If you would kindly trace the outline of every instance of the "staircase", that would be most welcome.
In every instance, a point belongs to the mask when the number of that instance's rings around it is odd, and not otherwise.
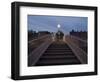
[[[59,41],[57,42],[53,42],[47,49],[44,53],[40,58],[36,64],[34,65],[37,66],[41,66],[56,65],[66,65],[77,64],[81,64],[81,63],[74,54],[70,48],[67,44],[61,41],[62,42]]]

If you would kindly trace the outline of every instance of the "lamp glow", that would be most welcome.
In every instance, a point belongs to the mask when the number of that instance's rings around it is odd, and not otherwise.
[[[59,28],[62,26],[59,24],[56,26]]]

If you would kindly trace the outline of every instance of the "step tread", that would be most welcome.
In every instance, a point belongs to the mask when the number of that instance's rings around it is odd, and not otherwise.
[[[53,55],[55,56],[51,55],[53,56],[48,55],[50,56],[46,55],[48,56],[43,56],[40,58],[49,58],[47,59],[52,58],[75,58],[75,56],[73,55]]]
[[[65,55],[69,54],[73,54],[73,52],[51,52],[49,53],[47,52],[42,55],[55,55],[53,54],[60,55],[65,54]]]
[[[80,62],[76,59],[72,59],[68,60],[64,59],[60,59],[56,60],[58,59],[54,60],[56,59],[53,59],[49,60],[40,60],[38,63],[37,61],[37,65],[43,65],[43,64],[47,65],[52,64],[50,65],[55,64],[79,64]]]
[[[41,57],[36,64],[36,66],[43,66],[47,65],[45,66],[50,65],[67,65],[76,64],[80,64],[80,62],[74,54],[68,45],[64,43],[59,44],[57,43],[58,44],[54,43],[52,44],[51,44]]]

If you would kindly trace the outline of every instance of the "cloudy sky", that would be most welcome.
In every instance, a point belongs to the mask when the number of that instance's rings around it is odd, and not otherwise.
[[[79,31],[87,31],[88,19],[87,17],[75,17],[71,16],[73,17],[69,16],[47,16],[43,15],[45,16],[41,15],[43,16],[39,15],[28,15],[28,30],[39,31],[44,31],[57,32],[58,29],[57,26],[59,23],[61,26],[60,30],[64,32],[66,34],[67,34],[73,29]]]

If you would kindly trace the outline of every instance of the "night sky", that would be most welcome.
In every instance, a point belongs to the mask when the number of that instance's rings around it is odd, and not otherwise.
[[[56,32],[58,31],[57,25],[60,24],[61,28],[59,29],[62,31],[66,34],[67,34],[73,29],[76,31],[87,31],[88,22],[88,18],[86,17],[81,17],[67,16],[47,16],[43,15],[45,16],[41,15],[28,15],[28,30],[38,31],[36,32],[40,31],[43,31]]]

